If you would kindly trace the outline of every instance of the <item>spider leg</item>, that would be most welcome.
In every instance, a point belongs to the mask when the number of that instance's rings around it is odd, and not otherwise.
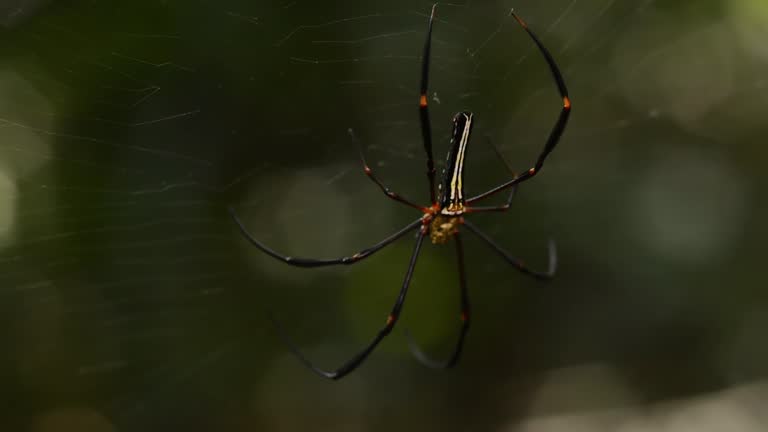
[[[466,281],[463,246],[458,232],[454,236],[456,244],[456,252],[458,263],[461,303],[461,309],[460,318],[462,322],[460,333],[451,355],[445,360],[441,361],[437,361],[431,358],[422,350],[419,347],[408,331],[406,329],[406,336],[408,340],[409,348],[411,352],[417,360],[428,367],[436,369],[444,369],[453,367],[458,361],[460,357],[470,322],[470,309],[469,298]]]
[[[507,211],[510,207],[517,190],[517,185],[515,185],[510,188],[510,193],[505,204],[498,206],[483,206],[473,207],[467,206],[465,211],[466,213],[496,211]],[[497,156],[502,162],[513,177],[513,178],[518,176],[510,166],[497,147],[491,140],[490,137],[486,136],[486,140],[492,148]]]
[[[330,371],[322,369],[314,365],[298,348],[296,344],[291,341],[277,321],[273,317],[272,320],[276,327],[280,336],[284,342],[292,352],[305,366],[319,375],[328,379],[337,380],[342,378],[359,367],[386,336],[389,335],[397,322],[403,306],[416,263],[427,230],[423,227],[418,236],[400,292],[386,320],[385,326],[381,328],[378,333],[368,345],[337,369]]]
[[[471,207],[467,206],[465,209],[465,213],[471,213],[484,212],[497,211],[502,212],[506,211],[510,208],[517,189],[517,184],[511,188],[511,190],[507,200],[503,205],[499,206],[475,206]]]
[[[552,278],[556,272],[557,262],[557,256],[556,247],[554,241],[550,241],[548,245],[549,253],[549,259],[548,270],[544,272],[535,271],[526,266],[522,261],[514,257],[497,244],[488,236],[481,231],[473,224],[465,220],[463,225],[467,227],[472,232],[482,240],[484,241],[502,257],[520,271],[535,278],[543,280]]]
[[[389,198],[420,210],[425,211],[424,207],[414,203],[407,199],[392,191],[379,180],[367,163],[364,153],[364,150],[362,145],[355,135],[351,127],[348,132],[352,140],[357,144],[361,161],[362,161],[365,173],[383,192]]]
[[[423,144],[427,158],[427,176],[429,180],[430,194],[431,205],[437,204],[435,185],[435,170],[432,143],[431,127],[428,109],[428,89],[429,69],[431,46],[431,38],[433,25],[437,4],[436,2],[432,8],[429,20],[426,40],[423,48],[420,89],[419,106],[419,113]]]
[[[251,235],[237,216],[234,209],[230,208],[229,211],[244,237],[251,243],[263,252],[287,264],[299,267],[317,267],[344,264],[347,265],[353,264],[373,254],[422,225],[422,219],[420,218],[379,242],[372,246],[350,256],[332,259],[313,259],[293,257],[283,255],[266,246]]]
[[[518,176],[514,176],[513,179],[465,201],[469,203],[479,200],[529,179],[536,175],[542,167],[547,157],[557,144],[565,128],[571,109],[571,103],[565,83],[561,73],[555,61],[549,52],[535,34],[531,31],[526,23],[517,15],[512,10],[510,13],[524,30],[525,30],[536,45],[546,61],[549,67],[561,96],[563,105],[561,109],[560,114],[547,139],[545,145],[534,166]]]

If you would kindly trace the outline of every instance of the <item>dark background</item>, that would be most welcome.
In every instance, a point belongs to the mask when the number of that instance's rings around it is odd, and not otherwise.
[[[765,195],[768,6],[761,0],[685,1],[569,0],[444,4],[435,23],[430,96],[437,160],[443,162],[453,112],[472,109],[477,121],[466,167],[467,194],[478,193],[509,177],[483,136],[489,136],[516,171],[530,168],[562,104],[543,60],[508,12],[513,5],[556,57],[570,90],[574,108],[567,131],[539,177],[523,185],[510,212],[471,217],[500,243],[536,268],[545,268],[547,239],[557,240],[560,266],[556,280],[544,284],[521,275],[473,237],[465,241],[474,320],[461,364],[451,371],[427,370],[410,357],[402,330],[407,326],[432,354],[447,353],[457,332],[458,289],[453,249],[425,244],[400,325],[359,370],[340,382],[327,382],[305,370],[279,342],[263,313],[271,309],[310,357],[328,369],[343,362],[370,339],[384,321],[401,282],[412,246],[410,236],[354,267],[307,270],[286,266],[256,251],[240,235],[226,210],[233,205],[254,235],[288,255],[334,257],[365,248],[419,216],[416,211],[387,200],[363,174],[347,129],[354,127],[379,175],[397,191],[426,204],[427,192],[417,112],[419,61],[431,3],[406,1],[116,1],[4,1],[0,13],[0,429],[37,431],[464,430],[537,431],[765,430],[768,304],[764,272],[767,209]]]

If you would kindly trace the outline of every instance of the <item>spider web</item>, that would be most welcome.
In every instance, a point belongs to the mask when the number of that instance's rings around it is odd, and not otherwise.
[[[757,412],[728,410],[735,399],[750,407],[765,402],[766,351],[762,339],[768,301],[760,268],[767,207],[762,199],[766,93],[766,7],[754,0],[680,2],[596,0],[440,3],[434,29],[429,95],[436,163],[442,168],[453,113],[470,109],[478,120],[466,168],[467,194],[479,193],[510,178],[489,141],[517,172],[533,163],[561,107],[554,83],[535,45],[508,15],[514,5],[559,63],[575,106],[568,128],[541,175],[522,186],[509,214],[479,215],[473,220],[502,245],[537,268],[544,268],[548,237],[559,242],[559,277],[546,286],[517,274],[480,243],[467,238],[467,269],[475,319],[461,366],[449,373],[436,373],[410,361],[400,329],[408,326],[431,353],[445,353],[458,330],[455,257],[451,248],[424,248],[400,326],[358,372],[331,386],[306,372],[277,340],[264,315],[273,310],[309,356],[325,367],[340,364],[375,334],[395,297],[412,246],[407,238],[353,267],[307,271],[285,266],[255,251],[239,234],[226,209],[232,205],[255,236],[288,255],[336,257],[365,248],[419,216],[388,201],[363,175],[348,128],[362,141],[374,170],[392,189],[426,205],[428,194],[417,108],[420,57],[431,3],[396,1],[335,2],[153,1],[114,2],[9,0],[0,5],[0,257],[1,427],[36,430],[187,430],[426,429],[466,430],[481,425],[499,430],[570,430],[567,413],[576,413],[590,431],[661,422],[682,431],[702,405],[687,398],[706,392],[717,421],[733,430],[763,430],[768,421]],[[677,398],[672,415],[658,414],[655,401]],[[647,402],[655,414],[645,417],[637,408]],[[622,412],[608,422],[604,409]]]

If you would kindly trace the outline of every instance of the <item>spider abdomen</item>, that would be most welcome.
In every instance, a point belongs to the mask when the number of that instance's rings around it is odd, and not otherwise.
[[[464,173],[464,162],[466,154],[466,150],[472,128],[472,122],[473,114],[465,111],[456,114],[453,119],[453,128],[450,151],[447,156],[446,165],[442,177],[440,188],[440,201],[441,207],[444,211],[443,214],[449,214],[460,213],[463,207],[465,201],[464,196],[463,179]]]

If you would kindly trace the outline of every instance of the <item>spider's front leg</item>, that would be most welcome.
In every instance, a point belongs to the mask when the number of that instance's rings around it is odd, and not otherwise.
[[[432,30],[437,4],[434,4],[431,11],[425,43],[423,48],[419,100],[419,115],[423,144],[427,158],[427,175],[429,182],[429,189],[431,204],[434,206],[437,202],[435,186],[435,175],[436,173],[433,154],[431,126],[428,109],[428,86]]]
[[[517,15],[512,10],[510,14],[527,33],[533,41],[546,61],[548,65],[562,99],[562,107],[558,118],[555,124],[552,128],[542,151],[535,162],[534,166],[511,180],[467,200],[467,204],[485,198],[498,192],[514,186],[535,176],[541,169],[545,160],[558,143],[565,128],[572,108],[566,85],[561,73],[554,59],[538,38],[529,28],[527,24]]]

